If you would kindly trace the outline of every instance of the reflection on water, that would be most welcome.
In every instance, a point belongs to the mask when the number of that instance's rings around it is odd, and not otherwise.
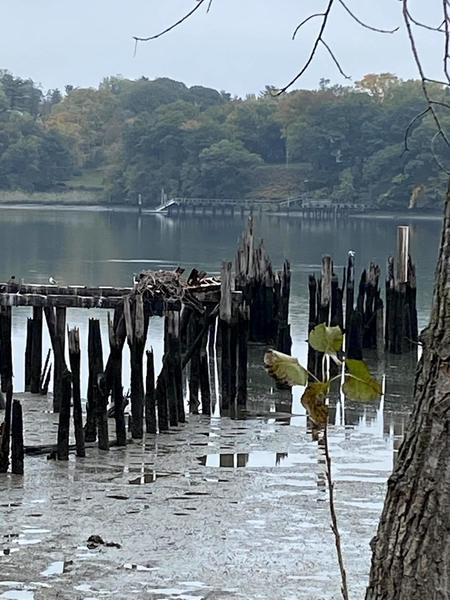
[[[291,467],[311,463],[311,458],[300,454],[284,452],[276,452],[257,451],[248,453],[229,453],[211,454],[199,457],[198,460],[201,465],[209,467],[223,467],[227,468],[254,467]]]

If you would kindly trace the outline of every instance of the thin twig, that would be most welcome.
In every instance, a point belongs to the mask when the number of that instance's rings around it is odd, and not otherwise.
[[[331,464],[331,457],[329,452],[328,439],[328,424],[326,424],[324,428],[323,438],[324,442],[324,448],[326,463],[326,473],[329,495],[329,502],[330,514],[332,523],[331,528],[335,538],[335,543],[337,554],[341,577],[341,592],[344,600],[349,600],[346,572],[343,557],[341,545],[341,540],[337,520],[334,501],[334,484],[332,479]]]
[[[325,15],[324,13],[316,13],[309,16],[305,19],[298,25],[294,31],[292,36],[292,40],[295,40],[295,38],[298,32],[306,23],[314,18],[326,16]]]
[[[413,118],[408,125],[406,131],[405,130],[404,143],[404,152],[408,152],[409,150],[408,143],[409,135],[412,129],[416,122],[423,118],[426,114],[430,112],[430,106],[429,106],[424,110],[422,111]]]
[[[331,49],[327,43],[321,38],[320,41],[324,46],[328,52],[334,62],[340,73],[345,79],[350,80],[351,78],[350,76],[346,75],[346,74],[343,70],[339,62]]]
[[[427,101],[429,107],[439,135],[444,141],[450,148],[450,142],[442,127],[441,123],[432,103],[432,99],[429,94],[427,86],[427,78],[425,75],[415,42],[408,11],[408,0],[402,0],[403,4],[403,15],[412,52],[414,59],[420,75],[423,93]]]
[[[207,0],[197,0],[197,3],[195,7],[176,22],[164,30],[155,35],[147,37],[143,37],[133,36],[137,43],[140,41],[145,42],[156,39],[166,34],[174,29],[180,25],[192,16]],[[211,4],[211,1],[210,3],[209,8]]]
[[[314,58],[319,44],[326,27],[331,10],[335,0],[329,0],[327,7],[323,14],[323,18],[321,26],[318,34],[315,40],[309,57],[302,68],[292,80],[280,90],[277,95],[280,95],[284,93],[298,81],[308,68],[312,62]]]
[[[417,26],[425,29],[431,31],[435,32],[444,33],[442,29],[444,22],[442,21],[440,25],[438,27],[430,26],[419,21],[412,17],[411,13],[410,12],[408,8],[408,16],[411,22],[415,24]]]
[[[343,0],[338,0],[341,5],[354,20],[361,26],[365,28],[375,32],[388,34],[392,34],[399,30],[399,27],[390,30],[380,29],[382,28],[377,28],[366,23],[360,20],[349,8]]]

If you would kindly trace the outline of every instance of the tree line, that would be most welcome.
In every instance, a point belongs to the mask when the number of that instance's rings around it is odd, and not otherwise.
[[[56,191],[70,188],[75,177],[93,183],[102,190],[106,200],[117,203],[135,202],[140,193],[146,205],[158,204],[163,189],[167,196],[216,197],[280,197],[304,195],[312,199],[330,199],[335,202],[360,202],[379,207],[433,206],[439,204],[446,178],[442,165],[446,160],[446,148],[439,139],[433,142],[433,125],[429,113],[415,119],[425,108],[420,81],[403,81],[391,74],[370,74],[351,86],[332,85],[322,78],[317,90],[295,90],[279,97],[270,85],[261,94],[238,98],[224,92],[200,86],[188,86],[166,78],[129,80],[121,77],[108,77],[96,88],[78,88],[67,85],[64,91],[50,90],[44,93],[33,80],[16,77],[6,71],[0,71],[0,190]],[[442,113],[442,122],[450,127],[450,118],[446,113],[449,91],[435,83],[434,95],[443,105],[435,108]]]

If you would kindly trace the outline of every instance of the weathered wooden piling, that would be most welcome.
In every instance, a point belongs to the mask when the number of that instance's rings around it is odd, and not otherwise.
[[[146,433],[156,434],[157,432],[155,390],[154,354],[152,349],[146,352],[147,363],[146,374],[145,408]]]
[[[130,383],[131,417],[131,434],[133,439],[139,439],[143,437],[144,407],[144,394],[143,357],[147,335],[149,320],[149,314],[144,308],[144,304],[142,295],[136,294],[133,302],[128,298],[124,298],[124,311],[127,339],[130,351],[130,357],[131,379]]]
[[[390,256],[388,260],[386,286],[386,315],[385,338],[385,347],[389,352],[397,354],[409,351],[417,347],[418,335],[416,300],[416,278],[414,265],[409,254],[409,228],[401,225],[398,229],[397,244],[397,260]]]
[[[24,474],[24,449],[23,426],[22,406],[18,400],[13,400],[12,407],[11,432],[11,471],[13,474],[22,475]]]
[[[166,389],[166,378],[164,368],[163,368],[159,375],[157,379],[155,395],[156,399],[156,403],[158,411],[157,415],[158,417],[158,428],[159,432],[168,431],[169,429],[169,416],[168,403]]]
[[[89,319],[88,334],[88,385],[86,409],[85,442],[94,442],[97,438],[97,418],[99,411],[98,405],[100,401],[100,392],[98,386],[98,376],[103,374],[103,357],[100,324],[99,319]]]
[[[189,400],[189,412],[193,414],[198,414],[199,410],[200,400],[199,402],[201,360],[200,355],[201,339],[201,333],[202,325],[200,321],[200,316],[194,312],[191,315],[188,326],[188,345],[190,349],[189,374],[188,382]]]
[[[202,414],[207,415],[211,415],[211,394],[209,372],[208,349],[207,351],[208,342],[209,314],[205,313],[202,317],[201,322],[201,329],[203,333],[200,349],[200,388],[201,398]]]
[[[290,301],[291,273],[290,264],[288,260],[284,260],[283,269],[277,276],[279,283],[276,289],[275,297],[276,301],[275,311],[277,338],[276,346],[278,351],[291,355],[292,341],[289,320],[289,305]]]
[[[85,444],[82,409],[81,398],[80,369],[81,359],[79,328],[74,328],[68,331],[68,339],[69,359],[72,376],[72,391],[73,413],[73,418],[76,447],[76,455],[80,457],[85,457]]]
[[[177,379],[178,375],[177,370],[176,363],[181,360],[181,357],[176,355],[180,353],[176,342],[179,336],[179,321],[178,314],[171,310],[167,310],[165,318],[165,330],[166,334],[165,353],[163,363],[163,368],[165,380],[165,384],[169,413],[169,425],[175,428],[178,424],[178,413],[180,402],[178,397],[179,391],[179,387],[177,384]]]
[[[231,262],[223,262],[221,272],[221,295],[219,311],[219,325],[221,333],[221,402],[223,410],[228,410],[234,401],[232,393],[235,388],[232,383],[232,378],[236,376],[236,370],[232,371],[232,351],[231,347],[232,339],[231,331],[232,327],[232,291],[231,287],[232,273],[231,271],[232,267]]]
[[[31,385],[32,344],[32,338],[33,322],[32,318],[28,318],[27,321],[26,344],[25,349],[24,372],[24,384],[25,392],[29,392]]]
[[[250,313],[249,309],[245,304],[239,307],[238,336],[238,360],[237,383],[237,405],[241,408],[245,407],[247,403],[247,380],[249,327]]]
[[[69,445],[70,423],[71,390],[71,374],[66,368],[61,377],[61,394],[59,410],[59,420],[57,442],[57,459],[67,461],[69,457]]]
[[[33,317],[31,353],[31,365],[30,388],[31,393],[36,394],[40,394],[40,384],[42,364],[42,334],[43,312],[42,307],[33,307]]]
[[[54,381],[53,388],[53,408],[54,412],[59,412],[62,394],[62,377],[64,372],[67,368],[64,355],[65,347],[66,315],[66,308],[58,305],[56,309],[50,306],[45,306],[44,311],[52,346],[54,359],[53,374]]]
[[[290,336],[288,322],[290,283],[290,269],[289,262],[285,262],[282,273],[274,274],[271,261],[262,241],[257,245],[254,238],[252,217],[249,217],[247,227],[243,234],[235,258],[235,286],[236,290],[242,291],[244,299],[250,308],[250,328],[249,337],[251,341],[285,348],[290,351]]]
[[[49,349],[46,358],[42,372],[40,373],[39,382],[39,393],[42,395],[46,395],[48,390],[48,386],[50,378],[49,371],[51,371],[50,356],[51,358],[51,349]],[[44,384],[48,378],[47,385],[44,392]]]
[[[12,387],[13,370],[12,355],[12,310],[10,306],[0,306],[0,368],[1,388],[4,393],[7,393],[9,388]]]
[[[0,473],[5,473],[8,471],[9,463],[11,429],[12,394],[13,395],[12,379],[11,379],[6,390],[5,414],[3,423],[0,426]]]
[[[108,326],[110,350],[110,355],[108,359],[108,363],[105,369],[105,377],[107,381],[107,386],[111,391],[111,396],[113,404],[116,429],[116,442],[118,446],[125,446],[127,442],[126,431],[126,426],[124,412],[124,402],[122,380],[122,356],[126,335],[125,316],[124,318],[123,304],[120,304],[115,308],[113,320],[108,313]]]

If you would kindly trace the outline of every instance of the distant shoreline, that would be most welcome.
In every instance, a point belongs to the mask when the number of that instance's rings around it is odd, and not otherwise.
[[[0,191],[0,210],[44,210],[102,212],[120,213],[125,212],[139,214],[138,206],[128,204],[113,204],[108,202],[103,195],[97,192],[85,190],[81,191],[72,190],[63,192],[56,192],[34,193]],[[364,213],[351,213],[342,218],[369,220],[424,220],[433,221],[442,219],[442,214],[438,209],[406,210],[380,210],[374,209]],[[285,211],[265,212],[261,214],[271,217],[286,217],[298,219],[306,218],[301,211]],[[155,213],[154,209],[142,207],[141,215],[159,214],[164,215],[168,213]],[[186,216],[192,216],[191,212],[186,212]],[[213,215],[208,212],[204,216]],[[257,208],[254,214],[259,214]],[[328,220],[335,218],[331,216]],[[196,216],[201,216],[198,212]]]

